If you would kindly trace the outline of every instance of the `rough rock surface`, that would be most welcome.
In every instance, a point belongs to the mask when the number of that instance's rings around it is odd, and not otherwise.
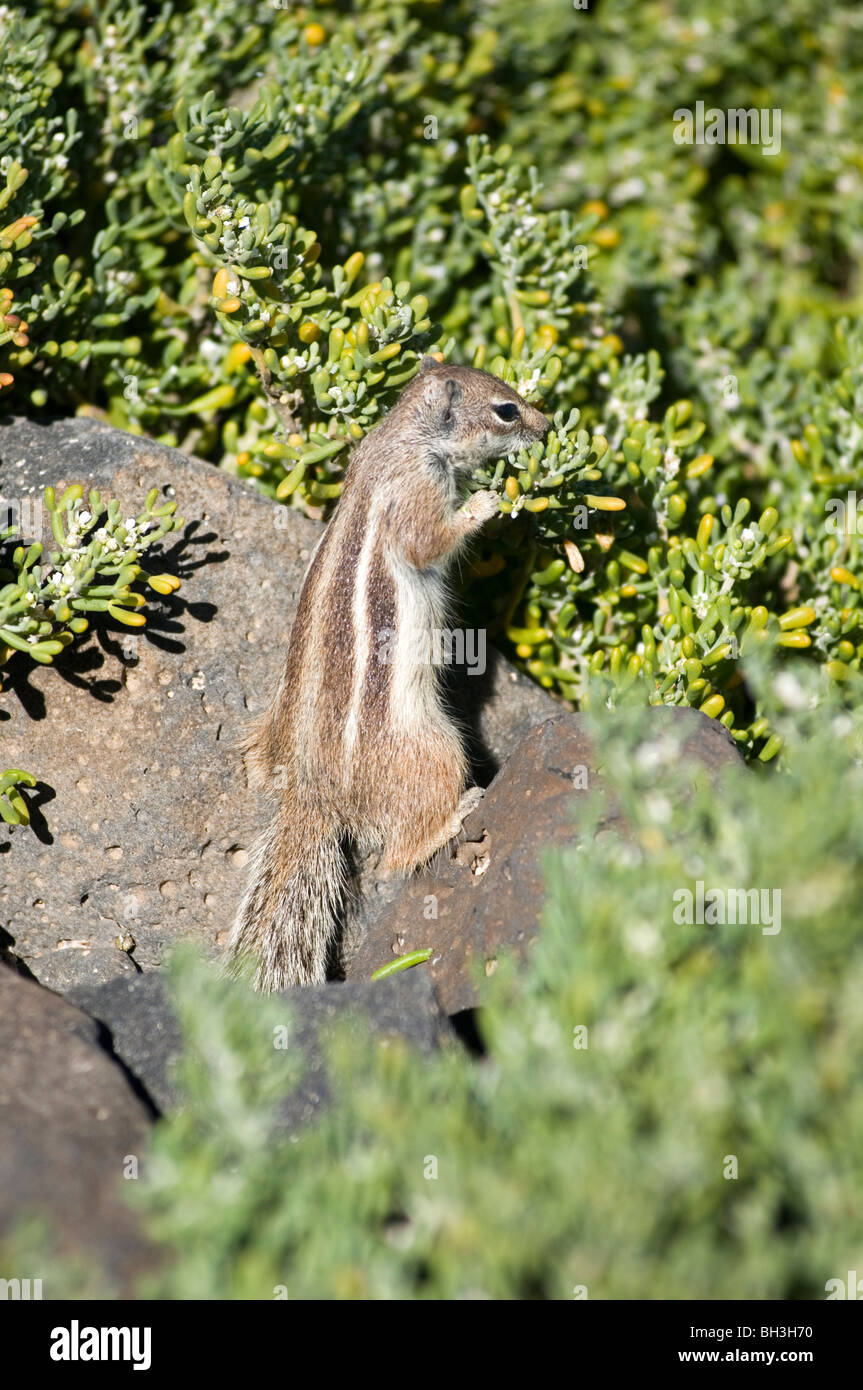
[[[46,1227],[53,1247],[60,1257],[86,1253],[112,1286],[125,1287],[133,1272],[150,1261],[151,1252],[139,1231],[137,1220],[123,1199],[122,1187],[131,1157],[140,1161],[147,1143],[152,1117],[149,1106],[136,1095],[122,1069],[101,1046],[98,1025],[71,1004],[5,966],[0,966],[0,1131],[0,1241],[11,1233],[20,1219],[37,1214]],[[42,1277],[43,1270],[22,1271],[17,1277]],[[43,1298],[52,1297],[49,1278],[43,1287]]]
[[[211,466],[87,418],[40,425],[19,419],[0,424],[0,493],[6,501],[38,496],[43,486],[84,482],[136,512],[151,486],[176,499],[187,526],[167,539],[159,558],[147,551],[144,568],[177,573],[184,585],[173,597],[148,597],[148,626],[137,631],[107,622],[47,668],[16,658],[9,664],[3,706],[3,766],[23,766],[39,778],[30,829],[4,830],[0,847],[0,921],[35,978],[59,990],[157,967],[171,943],[190,935],[214,951],[229,927],[242,889],[249,847],[268,814],[264,800],[249,791],[234,745],[246,720],[265,705],[280,673],[289,627],[307,562],[321,531],[320,524],[277,505]],[[556,708],[546,695],[497,656],[484,677],[463,678],[458,707],[476,727],[475,763],[485,782],[524,732]],[[41,538],[51,547],[48,512]]]
[[[65,997],[102,1024],[104,1041],[142,1087],[154,1108],[163,1113],[177,1107],[180,1094],[173,1077],[173,1067],[180,1054],[182,1044],[180,1024],[170,1003],[168,983],[160,970],[107,979],[100,984],[74,986]]]
[[[547,846],[571,843],[578,835],[579,800],[597,785],[599,755],[577,714],[561,714],[534,728],[506,762],[477,810],[466,821],[462,841],[440,856],[428,869],[409,880],[376,914],[365,916],[362,939],[355,941],[345,968],[348,978],[368,978],[375,969],[398,955],[432,947],[435,951],[428,966],[440,1003],[449,1015],[475,1006],[479,999],[473,971],[493,972],[501,950],[523,950],[536,935],[543,892],[541,852]],[[696,776],[714,776],[729,762],[740,766],[740,757],[730,736],[719,723],[694,710],[658,707],[649,715],[657,731],[672,730],[682,733],[681,794]],[[599,828],[607,829],[618,819],[612,807]]]
[[[298,1087],[280,1104],[275,1119],[275,1133],[293,1133],[310,1121],[330,1097],[322,1041],[333,1024],[348,1018],[358,1049],[368,1047],[371,1036],[402,1037],[425,1054],[455,1035],[437,1002],[429,975],[417,968],[381,982],[336,983],[283,993],[290,1051],[302,1057],[303,1073]],[[157,971],[130,979],[112,980],[97,987],[74,990],[74,999],[105,1026],[116,1054],[137,1079],[159,1110],[165,1112],[178,1108],[182,1097],[173,1070],[181,1052],[181,1030],[172,1006],[165,977]]]

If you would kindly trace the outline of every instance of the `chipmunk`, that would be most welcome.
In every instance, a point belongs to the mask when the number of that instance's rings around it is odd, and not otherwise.
[[[499,511],[497,494],[479,490],[464,501],[459,487],[476,466],[543,438],[549,421],[506,384],[482,370],[445,364],[427,356],[388,414],[354,449],[337,509],[313,555],[302,586],[281,681],[270,707],[252,726],[243,744],[251,784],[278,789],[279,806],[252,853],[249,883],[228,941],[230,968],[237,970],[247,958],[256,961],[255,987],[266,991],[322,982],[350,882],[346,851],[380,855],[378,870],[383,877],[413,872],[455,836],[484,793],[477,786],[465,791],[467,759],[459,729],[441,701],[435,668],[428,660],[429,641],[446,621],[449,605],[447,574],[465,542]]]

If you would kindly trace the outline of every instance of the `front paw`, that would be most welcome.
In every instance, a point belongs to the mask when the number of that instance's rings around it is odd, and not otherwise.
[[[499,514],[499,495],[489,490],[480,490],[472,494],[462,509],[464,513],[479,525]]]

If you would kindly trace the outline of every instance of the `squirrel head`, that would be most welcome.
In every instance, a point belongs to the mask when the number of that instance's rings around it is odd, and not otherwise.
[[[411,411],[413,429],[425,445],[460,470],[469,471],[486,461],[502,457],[544,437],[549,427],[547,418],[501,380],[479,369],[442,363],[430,357],[423,357],[419,374],[405,391],[402,399]]]

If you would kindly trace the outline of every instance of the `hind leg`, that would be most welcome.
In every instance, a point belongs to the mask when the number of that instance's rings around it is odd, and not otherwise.
[[[401,802],[403,813],[390,823],[380,867],[384,873],[408,873],[430,860],[438,851],[461,832],[465,818],[477,807],[483,796],[482,788],[473,787],[462,793],[463,770],[460,763],[451,769],[448,784],[442,785],[442,778],[432,788],[432,794],[419,801],[416,792],[406,789]]]

